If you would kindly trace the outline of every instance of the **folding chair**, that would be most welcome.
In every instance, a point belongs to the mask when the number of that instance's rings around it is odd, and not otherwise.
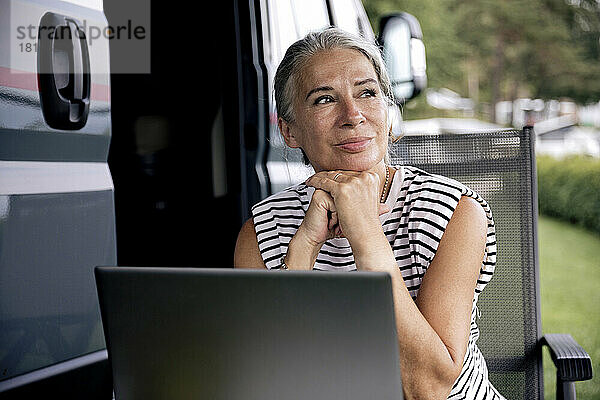
[[[508,130],[446,135],[417,135],[405,136],[393,145],[391,160],[393,164],[410,165],[458,180],[480,194],[489,204],[495,219],[498,251],[496,270],[493,278],[481,295],[478,302],[481,318],[477,321],[481,334],[478,344],[487,361],[491,382],[508,399],[543,399],[542,345],[547,345],[557,370],[557,399],[575,399],[575,381],[592,379],[591,359],[569,334],[541,334],[539,275],[537,247],[537,184],[534,145],[535,137],[531,126],[521,130]]]

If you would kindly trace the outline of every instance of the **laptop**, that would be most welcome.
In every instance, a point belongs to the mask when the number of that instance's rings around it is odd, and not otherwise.
[[[390,276],[385,273],[362,272],[352,273],[183,268],[97,267],[95,273],[105,336],[113,376],[115,400],[140,399],[219,399],[236,400],[403,399],[394,317]]]

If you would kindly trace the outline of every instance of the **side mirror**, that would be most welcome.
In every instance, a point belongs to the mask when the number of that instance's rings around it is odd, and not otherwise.
[[[397,13],[381,17],[378,42],[383,47],[383,56],[390,78],[396,104],[401,105],[415,97],[426,88],[427,84],[425,48],[422,39],[422,32],[418,20],[409,13]]]

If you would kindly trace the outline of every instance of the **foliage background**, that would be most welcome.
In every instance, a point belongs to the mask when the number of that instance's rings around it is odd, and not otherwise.
[[[593,232],[600,233],[600,160],[595,158],[579,156],[565,159],[558,159],[547,156],[537,156],[539,209],[540,213],[580,225]]]
[[[375,31],[379,29],[378,21],[382,15],[402,11],[412,14],[419,19],[422,28],[427,57],[428,86],[434,88],[445,87],[474,100],[477,105],[477,117],[494,121],[494,109],[491,105],[503,100],[522,98],[556,99],[569,98],[581,104],[600,100],[600,2],[595,0],[364,0],[363,2]],[[433,116],[434,112],[423,103],[425,99],[421,96],[405,108],[406,119]]]

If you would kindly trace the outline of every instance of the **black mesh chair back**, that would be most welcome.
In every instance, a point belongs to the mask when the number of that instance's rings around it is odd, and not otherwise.
[[[494,276],[479,298],[478,305],[481,315],[477,322],[481,333],[478,344],[486,359],[492,383],[507,399],[540,399],[543,392],[542,380],[541,351],[538,342],[541,336],[537,258],[537,188],[533,145],[535,138],[531,129],[444,135],[405,136],[391,147],[391,164],[415,166],[428,172],[443,175],[457,180],[479,193],[490,204],[496,225],[497,243],[497,263]]]

